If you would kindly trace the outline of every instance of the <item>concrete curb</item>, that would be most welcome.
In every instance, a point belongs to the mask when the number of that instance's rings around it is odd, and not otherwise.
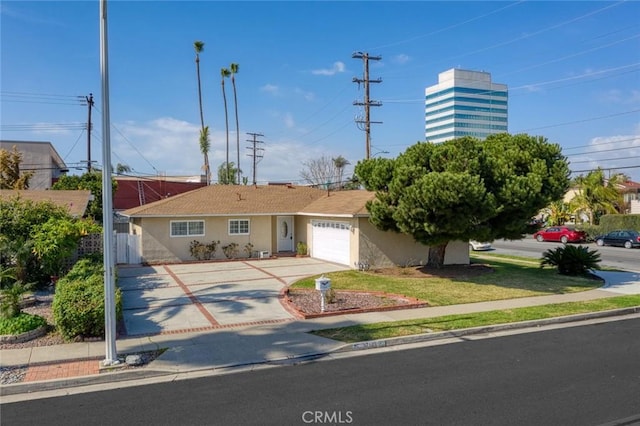
[[[45,391],[107,383],[119,382],[159,377],[183,375],[198,371],[205,371],[230,372],[234,370],[245,371],[247,367],[262,366],[294,365],[323,358],[335,354],[361,351],[365,350],[419,343],[503,331],[533,328],[556,324],[575,323],[588,320],[621,316],[631,315],[640,313],[640,306],[635,307],[559,317],[463,329],[443,332],[431,333],[352,343],[343,345],[333,350],[321,352],[311,352],[300,355],[227,365],[215,368],[211,367],[185,372],[153,370],[152,365],[136,370],[114,372],[97,375],[39,382],[19,383],[0,386],[0,396],[4,396]]]
[[[344,345],[333,352],[345,352],[417,343],[452,338],[464,337],[464,336],[511,330],[539,327],[547,325],[578,322],[587,320],[635,314],[640,313],[640,306],[636,307],[626,308],[612,310],[543,319],[486,326],[442,332],[421,334],[376,340],[358,342]]]

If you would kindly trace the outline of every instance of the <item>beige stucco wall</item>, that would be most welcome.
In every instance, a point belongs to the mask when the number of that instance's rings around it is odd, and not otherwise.
[[[272,251],[272,241],[271,216],[250,216],[250,235],[228,235],[228,219],[247,219],[247,217],[210,217],[206,218],[190,217],[162,218],[136,218],[131,225],[131,231],[141,235],[143,261],[151,263],[173,262],[194,260],[189,251],[191,241],[196,240],[207,245],[213,241],[220,241],[215,254],[215,259],[222,259],[226,258],[221,248],[233,242],[238,243],[239,257],[248,257],[244,247],[249,243],[253,244],[253,251]],[[195,220],[205,220],[205,236],[170,237],[170,221],[192,221]]]
[[[141,236],[143,261],[150,263],[177,262],[194,260],[189,251],[191,241],[196,240],[206,244],[212,241],[220,241],[214,258],[225,259],[222,247],[232,242],[238,243],[239,249],[239,257],[247,257],[244,247],[248,243],[253,244],[253,251],[268,251],[273,254],[277,253],[277,216],[250,216],[250,235],[228,235],[228,220],[247,217],[223,217],[207,218],[187,217],[165,218],[134,218],[130,224],[130,232]],[[428,257],[428,247],[415,242],[411,237],[403,234],[379,231],[364,218],[294,216],[294,249],[298,241],[305,241],[311,253],[313,248],[312,233],[312,220],[329,220],[349,223],[351,227],[350,244],[350,267],[356,269],[358,262],[367,262],[370,266],[387,267],[396,265],[407,266],[426,264]],[[172,221],[205,220],[205,236],[170,237],[170,224]],[[469,264],[468,242],[452,241],[447,247],[444,264]]]
[[[354,262],[366,262],[372,267],[388,267],[396,265],[403,266],[413,266],[427,263],[429,251],[428,247],[414,241],[412,237],[407,235],[388,231],[384,232],[377,229],[365,218],[359,218],[356,232],[359,243],[359,251]],[[444,264],[469,264],[469,249],[468,242],[452,241],[447,246]]]

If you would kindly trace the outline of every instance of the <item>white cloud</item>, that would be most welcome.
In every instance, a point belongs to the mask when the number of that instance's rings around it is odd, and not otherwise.
[[[327,69],[323,69],[311,70],[312,74],[316,75],[320,75],[331,76],[336,74],[345,72],[345,64],[340,61],[336,61],[338,62],[334,62],[333,66],[331,68]]]
[[[284,123],[287,128],[292,128],[295,126],[295,122],[291,113],[285,113],[283,117]]]
[[[123,123],[113,123],[119,131],[111,131],[112,141],[113,161],[130,165],[137,173],[158,173],[170,175],[200,175],[204,159],[199,147],[199,125],[169,117],[164,117],[142,123],[130,121]],[[210,129],[211,149],[209,153],[209,160],[211,169],[214,174],[217,166],[226,159],[226,136],[224,131],[218,131]],[[235,133],[230,133],[230,141],[235,141]]]
[[[266,84],[260,88],[260,91],[269,93],[275,96],[279,96],[281,93],[280,94],[280,89],[278,86],[270,84]]]
[[[392,58],[393,62],[400,64],[404,64],[411,60],[411,59],[408,55],[404,54],[398,54]]]
[[[313,101],[315,98],[315,94],[312,92],[308,92],[303,90],[299,88],[295,88],[295,93],[301,96],[306,100],[309,101]]]
[[[619,172],[628,175],[633,181],[640,181],[640,170],[638,158],[640,158],[640,124],[635,129],[635,134],[628,135],[605,136],[592,138],[588,148],[581,148],[580,150],[583,154],[575,155],[571,155],[571,151],[565,152],[571,163],[571,170],[578,171],[582,174],[599,167],[612,173]]]
[[[257,166],[257,178],[258,184],[264,184],[268,182],[290,182],[296,184],[303,184],[300,173],[305,166],[302,164],[313,158],[319,158],[327,154],[325,149],[319,146],[315,147],[306,145],[293,141],[278,141],[271,143],[266,143],[264,147],[264,157]],[[244,174],[247,176],[252,176],[251,165]]]

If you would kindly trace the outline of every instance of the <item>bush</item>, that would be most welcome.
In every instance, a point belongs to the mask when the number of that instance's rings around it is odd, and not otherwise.
[[[21,281],[16,281],[13,283],[0,290],[0,317],[7,318],[11,318],[19,316],[21,313],[21,304],[24,294],[28,292],[33,286],[32,284],[25,284]]]
[[[215,254],[217,250],[217,247],[220,243],[220,241],[213,241],[206,245],[194,239],[190,244],[190,252],[191,256],[198,260],[209,260],[215,258]]]
[[[297,244],[296,248],[297,254],[302,256],[307,255],[308,251],[308,249],[307,244],[302,241],[299,241]]]
[[[640,214],[628,214],[624,215],[620,214],[609,214],[601,217],[600,221],[600,225],[604,233],[620,229],[625,229],[640,230]]]
[[[65,275],[64,279],[68,281],[72,281],[86,279],[92,276],[96,275],[103,276],[103,267],[102,260],[94,259],[89,257],[78,260],[69,272]]]
[[[0,318],[0,335],[16,335],[37,329],[39,327],[47,325],[46,319],[40,316],[25,313],[21,313],[11,318]]]
[[[104,282],[101,265],[92,264],[90,260],[80,260],[63,279],[59,280],[56,286],[56,291],[53,303],[53,312],[56,325],[63,337],[71,339],[77,336],[83,336],[104,337],[105,331]],[[122,299],[120,289],[116,288],[115,294],[116,316],[118,320],[122,318]]]
[[[600,255],[597,250],[590,250],[585,246],[581,246],[565,245],[565,246],[547,250],[543,254],[540,265],[541,268],[547,265],[557,268],[560,274],[573,276],[578,275],[586,275],[592,269],[599,269]]]
[[[239,250],[238,245],[237,243],[233,242],[225,246],[222,247],[223,252],[227,259],[234,259],[238,257]]]

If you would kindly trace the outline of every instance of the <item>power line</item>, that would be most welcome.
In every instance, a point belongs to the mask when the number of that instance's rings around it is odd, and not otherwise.
[[[621,139],[617,140],[590,144],[591,145],[584,145],[566,148],[563,148],[564,151],[575,149],[579,149],[582,148],[595,146],[608,145],[621,142],[632,141],[639,139],[640,137],[631,137],[633,138]]]
[[[633,147],[623,147],[619,148],[615,148],[602,150],[598,150],[579,153],[573,154],[569,154],[567,155],[568,157],[573,156],[580,156],[599,153],[614,151],[627,150],[635,148]],[[640,144],[638,147],[634,147],[640,149]]]
[[[560,123],[544,126],[534,128],[530,128],[516,131],[515,133],[522,133],[527,132],[532,130],[536,130],[562,126],[567,125],[599,120],[628,114],[640,111],[640,109],[636,109],[634,110],[627,111],[601,116],[593,117],[585,119],[577,120],[569,122]]]
[[[593,162],[615,161],[620,161],[634,159],[640,158],[640,156],[630,156],[632,157],[627,157],[621,158],[619,157],[615,158],[601,159],[593,160],[595,159],[590,160],[572,161],[569,162],[572,164],[577,164]]]

